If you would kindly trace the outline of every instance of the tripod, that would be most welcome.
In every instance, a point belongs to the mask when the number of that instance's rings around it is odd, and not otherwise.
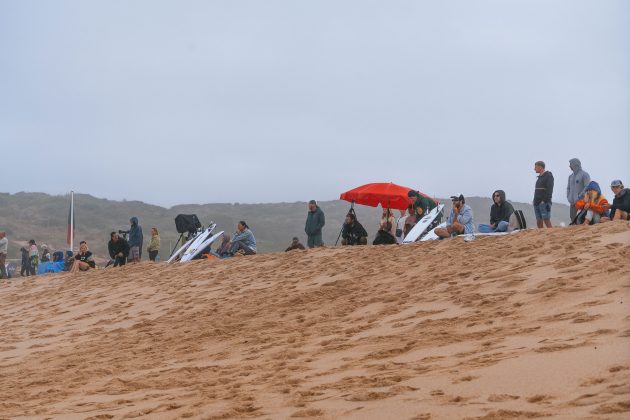
[[[356,214],[354,210],[354,205],[355,201],[354,200],[351,202],[351,206],[347,214],[353,214],[356,218]],[[337,246],[343,231],[343,227],[345,223],[345,219],[343,224],[342,222],[342,226],[337,239],[335,243],[335,246]]]

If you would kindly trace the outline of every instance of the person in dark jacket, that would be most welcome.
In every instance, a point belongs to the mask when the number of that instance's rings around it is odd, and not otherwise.
[[[538,228],[542,228],[544,224],[547,228],[551,228],[552,226],[550,219],[551,215],[552,197],[553,193],[554,181],[553,174],[549,171],[545,171],[545,164],[542,160],[535,163],[534,170],[538,175],[535,187],[535,191],[533,203]]]
[[[425,216],[432,210],[437,206],[437,203],[432,199],[423,195],[419,191],[410,190],[408,193],[408,197],[415,200],[413,204],[413,209],[418,221]]]
[[[21,268],[20,273],[21,277],[30,276],[30,268],[29,254],[28,250],[24,247],[22,247],[21,249],[20,247],[21,257]]]
[[[74,256],[74,260],[69,272],[73,273],[79,271],[87,271],[90,269],[94,269],[96,266],[95,262],[93,258],[93,252],[89,251],[88,246],[86,241],[80,241],[79,253]]]
[[[590,175],[582,169],[580,159],[574,158],[569,161],[569,166],[572,172],[572,174],[568,177],[567,192],[567,199],[570,205],[570,220],[573,221],[577,214],[577,210],[575,206],[578,200],[584,198],[587,186],[591,181]]]
[[[133,217],[129,220],[131,224],[129,232],[129,259],[133,262],[139,262],[141,258],[141,255],[143,243],[143,236],[142,229],[140,225],[137,217]]]
[[[301,244],[298,237],[294,237],[293,236],[291,245],[284,251],[287,252],[294,250],[305,250],[305,248],[303,244]]]
[[[361,224],[361,223],[356,220],[356,215],[353,213],[348,213],[345,219],[345,222],[342,228],[342,245],[348,245],[352,246],[357,245],[367,245],[367,239],[368,233]]]
[[[611,206],[610,207],[610,216],[602,218],[601,222],[613,220],[630,220],[630,188],[625,188],[621,180],[613,180],[611,183],[611,189],[615,195]]]
[[[111,232],[110,236],[110,240],[108,244],[108,249],[110,257],[114,260],[114,267],[119,266],[123,266],[126,264],[129,253],[130,248],[128,243],[125,239],[120,237],[116,232]]]
[[[307,235],[307,246],[310,248],[319,247],[323,246],[322,229],[325,224],[325,214],[317,204],[315,200],[311,200],[308,205],[309,210],[305,226],[305,231]]]
[[[508,229],[510,217],[514,211],[513,207],[510,203],[506,201],[506,193],[502,190],[497,190],[492,194],[493,202],[490,211],[490,225],[483,224],[479,224],[479,232],[483,233],[498,232],[506,232]]]

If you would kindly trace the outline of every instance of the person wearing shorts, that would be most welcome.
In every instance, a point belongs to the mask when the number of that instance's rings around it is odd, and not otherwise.
[[[542,160],[535,163],[534,169],[538,176],[536,182],[533,204],[538,228],[543,228],[543,225],[549,228],[553,227],[550,220],[551,214],[552,198],[554,183],[553,173],[545,170],[545,164]]]

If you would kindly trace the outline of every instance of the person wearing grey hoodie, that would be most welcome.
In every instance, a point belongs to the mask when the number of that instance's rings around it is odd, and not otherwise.
[[[579,159],[574,158],[569,161],[569,166],[573,173],[568,177],[567,194],[567,199],[570,205],[570,218],[572,222],[577,214],[576,206],[577,201],[583,198],[586,192],[586,188],[591,180],[589,173],[583,170]]]

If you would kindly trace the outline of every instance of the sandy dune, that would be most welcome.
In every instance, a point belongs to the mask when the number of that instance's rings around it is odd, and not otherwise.
[[[458,239],[405,246],[337,248],[171,265],[143,263],[137,266],[73,275],[69,274],[0,282],[0,418],[106,419],[111,418],[287,418],[291,417],[409,419],[460,418],[630,418],[630,224],[618,222],[606,225],[535,231],[497,238],[481,237],[470,243]]]

